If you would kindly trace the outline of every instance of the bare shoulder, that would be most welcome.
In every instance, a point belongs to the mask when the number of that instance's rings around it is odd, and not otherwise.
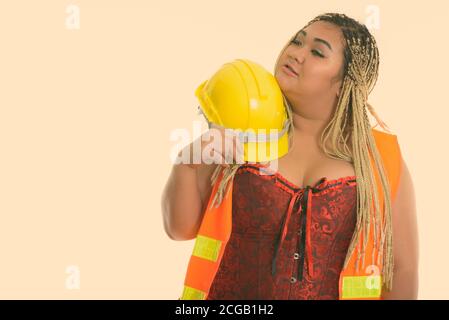
[[[384,299],[416,299],[418,294],[419,280],[419,237],[417,216],[415,200],[415,194],[412,177],[411,173],[404,159],[401,159],[401,171],[397,194],[392,206],[393,234],[394,273],[393,282],[393,291],[384,294]]]

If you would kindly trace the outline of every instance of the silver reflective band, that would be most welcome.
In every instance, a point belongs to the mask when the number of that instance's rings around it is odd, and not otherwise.
[[[287,132],[289,127],[289,123],[287,119],[286,118],[283,125],[283,129],[280,131],[276,129],[269,129],[270,133],[269,134],[261,133],[257,134],[254,132],[244,132],[238,131],[237,133],[239,137],[239,140],[243,142],[243,143],[254,142],[268,142],[274,140],[278,140]],[[258,129],[261,130],[266,130],[264,129]],[[274,131],[276,132],[271,132]]]
[[[255,132],[243,132],[239,130],[235,129],[239,139],[242,143],[255,142],[269,142],[273,140],[278,140],[287,132],[289,127],[289,122],[287,118],[283,123],[283,128],[280,132],[276,129],[258,129],[261,130],[270,131],[269,134],[263,133],[256,134]],[[209,129],[211,128],[226,129],[225,127],[215,124],[209,121],[203,112],[199,105],[198,108],[198,114],[203,114],[204,117],[208,124]],[[275,130],[276,132],[270,132]]]

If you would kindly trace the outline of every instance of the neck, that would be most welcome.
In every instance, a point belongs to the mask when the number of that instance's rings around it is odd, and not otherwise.
[[[305,137],[311,137],[318,138],[331,119],[335,111],[337,101],[334,97],[330,99],[323,97],[320,99],[314,99],[312,102],[302,98],[301,103],[297,101],[289,101],[292,109],[292,119],[295,133]]]
[[[313,137],[318,138],[321,134],[325,127],[328,123],[329,119],[322,119],[308,118],[300,114],[293,111],[292,113],[292,117],[294,129],[295,134],[299,134],[306,137]]]
[[[321,135],[324,129],[328,124],[334,112],[335,108],[323,107],[323,105],[329,106],[329,104],[312,105],[310,104],[301,104],[301,106],[296,105],[290,103],[292,110],[292,120],[294,129],[293,132],[293,145],[301,145],[305,144],[311,147],[320,145],[320,141]]]

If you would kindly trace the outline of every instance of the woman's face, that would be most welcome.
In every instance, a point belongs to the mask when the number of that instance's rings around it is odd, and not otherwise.
[[[326,104],[335,100],[340,89],[343,75],[344,53],[343,36],[339,27],[331,23],[323,21],[317,21],[298,32],[292,41],[280,56],[275,71],[275,76],[279,84],[282,91],[288,100],[294,105],[299,105],[299,103],[306,105],[313,105],[317,103]],[[297,75],[293,74],[286,69],[285,64],[287,64],[296,71]]]

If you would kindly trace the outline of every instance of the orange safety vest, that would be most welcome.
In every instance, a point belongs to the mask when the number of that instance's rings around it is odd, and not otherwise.
[[[221,262],[226,246],[231,234],[232,224],[232,195],[233,183],[229,183],[227,190],[221,204],[217,207],[212,205],[212,200],[217,191],[222,175],[221,171],[214,186],[197,235],[193,251],[188,266],[182,296],[178,299],[187,300],[205,300]],[[339,299],[381,299],[382,287],[381,283],[382,259],[374,261],[379,251],[375,246],[372,223],[364,255],[365,263],[363,267],[356,263],[358,249],[362,248],[363,234],[360,238],[358,245],[354,250],[346,267],[341,271],[339,279]],[[372,129],[376,144],[382,159],[391,190],[391,198],[395,200],[401,168],[401,158],[400,149],[395,135]],[[379,195],[380,208],[383,208],[383,195],[379,173],[374,169]],[[375,167],[372,157],[371,164]],[[381,212],[381,220],[384,212]]]

